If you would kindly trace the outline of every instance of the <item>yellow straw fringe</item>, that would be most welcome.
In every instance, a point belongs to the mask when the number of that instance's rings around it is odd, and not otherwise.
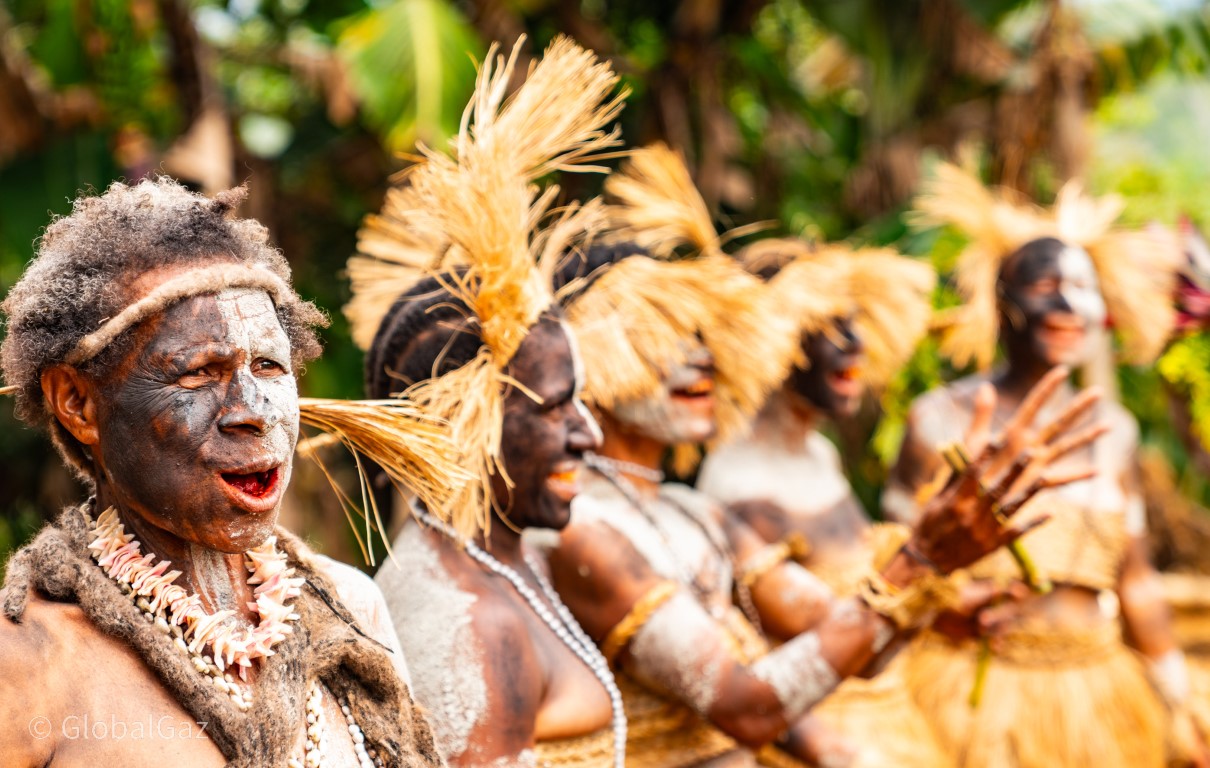
[[[771,298],[765,285],[744,271],[723,252],[706,204],[697,190],[681,156],[661,143],[633,151],[620,170],[605,181],[612,238],[635,242],[657,258],[688,266],[682,281],[659,282],[640,287],[637,280],[615,283],[614,290],[642,291],[652,304],[665,309],[684,303],[694,328],[646,323],[651,311],[615,316],[627,335],[639,339],[639,350],[622,358],[646,358],[645,365],[624,365],[610,371],[610,385],[618,392],[599,394],[604,399],[629,399],[632,393],[650,393],[658,390],[658,379],[684,356],[669,350],[698,334],[714,357],[716,369],[716,409],[720,440],[733,437],[744,429],[770,393],[802,359],[795,323]],[[627,340],[616,330],[616,344],[597,348],[589,343],[581,343],[589,370],[609,370],[614,362],[610,359]],[[699,257],[682,261],[671,261],[680,246],[690,246]],[[678,464],[693,464],[692,456],[682,450]],[[599,312],[598,323],[612,322]],[[601,289],[595,284],[588,292],[588,296]]]
[[[940,319],[942,352],[961,368],[972,363],[987,370],[994,361],[999,329],[996,283],[1002,262],[1024,244],[1048,236],[1085,249],[1094,263],[1109,313],[1123,340],[1123,360],[1136,364],[1150,363],[1161,351],[1176,321],[1171,296],[1182,255],[1176,238],[1165,233],[1124,231],[1112,228],[1123,206],[1117,197],[1095,199],[1086,195],[1078,182],[1070,182],[1061,190],[1051,211],[1010,201],[1003,194],[990,192],[971,174],[951,164],[942,163],[917,200],[914,220],[921,225],[953,225],[971,240],[960,257],[955,271],[956,287],[965,304],[944,313]]]
[[[682,155],[660,142],[633,152],[619,172],[609,175],[605,184],[606,196],[617,203],[608,209],[616,231],[620,237],[637,243],[657,258],[669,258],[678,246],[687,245],[699,252],[710,254],[721,253],[720,239],[709,211],[693,181]]]
[[[607,64],[566,37],[558,37],[511,96],[507,94],[523,40],[505,58],[493,44],[478,74],[475,93],[466,109],[450,155],[420,146],[422,160],[401,175],[401,186],[389,193],[381,215],[367,218],[360,234],[359,255],[349,261],[354,297],[346,309],[359,344],[367,347],[396,298],[423,277],[437,275],[445,289],[468,306],[486,347],[474,361],[438,379],[421,382],[405,394],[417,404],[447,421],[471,479],[431,511],[449,520],[464,537],[488,528],[495,499],[491,491],[491,477],[498,476],[511,486],[499,460],[504,392],[511,383],[503,372],[532,327],[553,302],[551,276],[560,256],[586,241],[604,220],[599,200],[551,213],[559,187],[537,183],[553,171],[602,171],[592,164],[618,143],[618,128],[605,130],[623,106],[625,91],[615,93],[618,79]]]
[[[367,562],[374,564],[371,537],[376,529],[386,542],[386,534],[363,461],[365,457],[376,463],[401,490],[409,491],[431,508],[442,509],[471,478],[461,465],[461,457],[446,424],[415,403],[400,399],[357,401],[299,398],[300,423],[322,430],[324,437],[300,442],[300,453],[316,462],[335,490]],[[354,455],[358,472],[360,500],[352,499],[339,487],[317,452],[328,441],[340,442]],[[361,536],[355,516],[364,518],[365,538]]]
[[[744,249],[739,258],[751,273],[775,266],[781,267],[769,284],[775,305],[798,319],[800,334],[828,332],[832,319],[853,316],[857,331],[866,349],[865,380],[873,387],[881,386],[909,359],[920,339],[927,333],[932,316],[931,293],[937,279],[931,266],[884,248],[851,249],[841,245],[814,246],[801,240],[787,238],[762,240]]]

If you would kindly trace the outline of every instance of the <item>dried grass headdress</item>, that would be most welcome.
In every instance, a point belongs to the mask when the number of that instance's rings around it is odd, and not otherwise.
[[[830,332],[834,318],[852,317],[865,349],[864,379],[872,387],[882,386],[910,358],[918,342],[927,333],[932,315],[931,294],[937,278],[930,264],[902,256],[890,248],[851,248],[838,244],[816,245],[794,238],[773,238],[759,241],[741,250],[739,257],[747,271],[758,274],[777,269],[768,282],[771,303],[799,320],[800,333]]]
[[[925,225],[952,225],[971,240],[960,257],[955,274],[958,291],[966,303],[943,314],[941,349],[960,368],[973,362],[982,370],[992,365],[999,333],[997,283],[1003,261],[1026,243],[1049,236],[1087,251],[1095,267],[1111,320],[1121,335],[1123,361],[1136,364],[1151,362],[1161,351],[1176,321],[1171,299],[1181,252],[1175,239],[1153,231],[1129,231],[1112,228],[1124,205],[1116,195],[1094,200],[1073,180],[1061,189],[1051,210],[1010,201],[1004,194],[987,190],[977,178],[954,164],[942,163],[917,200],[915,219]]]
[[[399,178],[403,185],[391,192],[380,216],[368,218],[360,239],[361,254],[349,261],[355,299],[346,309],[362,346],[368,346],[382,320],[399,296],[424,277],[436,276],[452,296],[466,304],[484,345],[475,359],[448,374],[417,383],[405,393],[418,404],[448,420],[464,456],[464,465],[476,478],[436,511],[466,537],[489,527],[493,503],[489,482],[496,474],[508,479],[500,460],[504,391],[513,384],[505,369],[532,326],[552,303],[552,276],[559,257],[604,221],[597,201],[551,213],[558,186],[535,183],[554,171],[604,171],[590,164],[619,143],[617,129],[605,130],[621,109],[626,92],[616,92],[617,76],[605,63],[567,38],[558,38],[530,70],[524,83],[506,99],[521,43],[505,58],[492,45],[449,155],[421,146],[422,160]]]
[[[636,243],[659,261],[631,257],[611,268],[567,309],[579,339],[584,357],[588,397],[601,406],[656,393],[668,368],[684,358],[683,340],[698,334],[715,358],[719,436],[724,439],[742,430],[802,356],[792,320],[774,305],[764,285],[723,252],[723,242],[681,156],[662,143],[635,150],[621,168],[605,181],[609,227],[612,238]]]

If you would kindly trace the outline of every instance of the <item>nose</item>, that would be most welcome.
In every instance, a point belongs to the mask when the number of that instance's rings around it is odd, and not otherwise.
[[[603,441],[603,433],[595,418],[578,396],[573,399],[574,406],[568,433],[568,447],[571,451],[582,453],[599,449]]]
[[[225,432],[245,430],[257,435],[265,434],[278,424],[284,416],[265,393],[259,381],[247,369],[241,368],[234,373],[228,386],[226,400],[218,420],[218,427]]]
[[[842,349],[851,354],[862,354],[865,350],[865,345],[855,327],[852,323],[846,323],[841,326],[841,336],[843,343]]]

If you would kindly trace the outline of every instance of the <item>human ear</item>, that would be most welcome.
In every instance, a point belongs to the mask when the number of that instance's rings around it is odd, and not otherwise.
[[[49,367],[42,375],[40,382],[43,394],[50,409],[61,424],[82,445],[96,445],[99,441],[99,431],[97,423],[95,392],[91,384],[76,368],[63,364]]]

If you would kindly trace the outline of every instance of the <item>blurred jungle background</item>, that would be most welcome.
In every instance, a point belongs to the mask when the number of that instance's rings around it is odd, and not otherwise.
[[[936,158],[961,156],[979,164],[986,178],[1047,202],[1065,179],[1084,176],[1095,191],[1124,195],[1128,221],[1180,227],[1189,236],[1191,265],[1183,296],[1187,325],[1158,366],[1095,372],[1141,420],[1146,449],[1143,459],[1160,565],[1190,567],[1198,547],[1210,545],[1200,523],[1210,495],[1210,341],[1200,329],[1209,314],[1210,254],[1196,232],[1210,224],[1210,9],[1190,0],[268,0],[0,0],[0,296],[18,278],[51,214],[66,213],[76,193],[158,170],[209,193],[247,181],[252,191],[244,213],[266,223],[293,266],[299,291],[329,310],[325,357],[309,366],[301,385],[310,396],[359,397],[362,362],[339,311],[349,294],[341,273],[363,216],[379,206],[389,179],[418,140],[440,147],[456,126],[487,43],[528,34],[527,52],[535,55],[557,33],[567,33],[611,60],[633,91],[621,122],[630,145],[662,139],[684,152],[722,228],[769,220],[782,232],[858,244],[893,244],[948,271],[961,244],[952,234],[911,231],[902,215],[919,181]],[[44,438],[18,424],[0,402],[0,561],[49,515],[81,494]],[[947,368],[927,341],[906,370],[850,424],[835,433],[861,497],[872,512],[911,397],[961,373]],[[298,475],[286,515],[331,553],[357,557],[344,515],[319,471],[304,468]],[[352,488],[351,466],[332,455],[328,466]],[[574,178],[568,194],[590,194],[599,180]],[[938,307],[954,301],[944,285],[936,293]]]

